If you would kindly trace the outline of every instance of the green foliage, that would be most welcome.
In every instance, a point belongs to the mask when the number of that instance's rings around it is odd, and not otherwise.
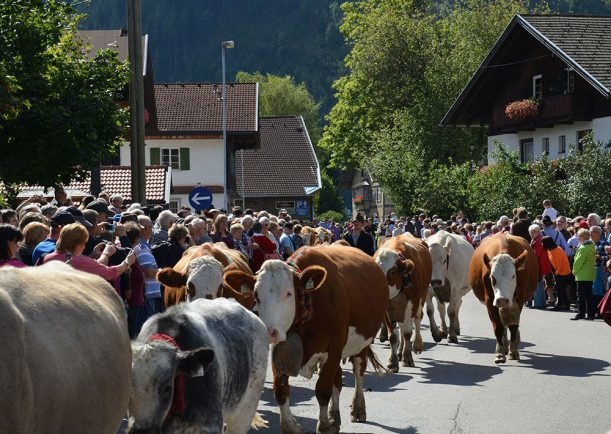
[[[0,69],[12,80],[10,95],[22,104],[4,121],[0,134],[0,144],[4,150],[0,165],[0,177],[6,184],[23,182],[48,186],[67,183],[81,176],[104,156],[114,151],[119,143],[127,120],[125,111],[116,104],[127,84],[128,66],[119,62],[116,53],[110,50],[103,50],[91,58],[74,35],[78,17],[69,5],[51,0],[0,0]]]
[[[313,143],[317,143],[320,136],[320,128],[318,125],[318,113],[320,106],[308,91],[306,87],[305,83],[296,84],[291,76],[277,76],[269,74],[238,72],[236,76],[236,81],[241,83],[250,82],[259,82],[259,110],[261,116],[285,116],[289,115],[298,116],[303,116],[308,132]]]
[[[343,215],[343,203],[339,195],[335,184],[333,178],[324,171],[321,172],[322,189],[317,192],[314,199],[316,214],[332,211],[338,212],[339,214]]]
[[[345,216],[340,212],[334,211],[327,211],[315,217],[320,221],[323,221],[328,219],[332,219],[335,222],[341,222],[345,220]]]

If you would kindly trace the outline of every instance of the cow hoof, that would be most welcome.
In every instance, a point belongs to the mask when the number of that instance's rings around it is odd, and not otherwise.
[[[283,434],[304,434],[303,430],[295,420],[295,419],[290,420],[292,421],[281,420],[281,430]]]
[[[504,363],[506,362],[506,358],[505,355],[501,354],[497,354],[494,361],[496,365],[497,364]]]
[[[390,372],[395,373],[399,372],[399,368],[398,364],[388,364],[387,367]]]
[[[364,409],[360,411],[354,411],[354,409],[351,413],[351,421],[354,423],[362,423],[366,422],[366,412]]]
[[[442,332],[441,331],[437,329],[438,330],[432,330],[432,335],[433,339],[436,343],[441,342],[441,341],[444,337]]]
[[[419,340],[417,337],[413,345],[413,349],[414,353],[419,354],[421,354],[423,351],[423,343],[421,337]]]
[[[457,336],[449,336],[448,341],[448,342],[458,344],[458,340]]]
[[[408,360],[403,362],[402,365],[405,367],[415,367],[415,365],[413,359],[408,359]]]
[[[456,330],[456,335],[459,336],[461,335],[460,328]]]
[[[510,352],[509,355],[509,359],[512,360],[520,360],[520,357],[518,352],[517,351],[515,352]]]

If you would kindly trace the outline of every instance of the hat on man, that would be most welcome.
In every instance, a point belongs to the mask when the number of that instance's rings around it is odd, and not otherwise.
[[[582,220],[581,222],[580,220],[578,227],[580,228],[589,229],[589,225],[586,220]]]
[[[72,215],[75,221],[76,222],[81,224],[87,228],[92,228],[93,226],[90,222],[85,219],[83,214],[82,211],[75,206],[71,206],[66,208],[66,212]]]
[[[97,201],[93,201],[87,205],[87,209],[91,209],[94,210],[99,213],[103,213],[107,215],[108,216],[110,216],[115,215],[109,209],[107,204],[96,200]]]
[[[51,226],[64,226],[73,223],[75,223],[75,219],[73,215],[69,212],[65,210],[61,210],[56,212],[51,218]]]

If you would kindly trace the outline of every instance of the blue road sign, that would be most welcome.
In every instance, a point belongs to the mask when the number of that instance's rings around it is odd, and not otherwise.
[[[309,216],[310,214],[310,209],[309,204],[307,200],[297,200],[296,203],[295,213],[299,216]]]
[[[212,194],[207,188],[203,187],[195,187],[189,194],[189,203],[194,209],[198,211],[203,210],[209,208],[212,203]]]

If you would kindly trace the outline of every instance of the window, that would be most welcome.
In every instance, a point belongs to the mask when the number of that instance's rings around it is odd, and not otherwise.
[[[543,155],[548,156],[549,154],[549,137],[548,139],[547,137],[542,139],[542,151]]]
[[[372,190],[372,199],[377,203],[381,203],[382,201],[382,193],[380,188],[378,187],[374,187]]]
[[[567,73],[566,74],[567,76],[566,93],[571,94],[569,93],[574,93],[575,80],[575,76],[574,71],[572,68],[566,68]]]
[[[169,202],[169,209],[172,213],[176,213],[179,210],[180,206],[180,199],[178,198],[171,198]]]
[[[577,132],[577,149],[579,152],[583,151],[584,139],[588,138],[591,134],[593,130],[589,129],[587,130],[582,130]]]
[[[559,137],[559,145],[558,152],[559,154],[563,154],[566,153],[566,136],[564,135],[560,136]]]
[[[520,157],[522,163],[534,160],[534,143],[532,138],[528,138],[530,139],[525,139],[520,141]]]
[[[532,80],[533,86],[533,98],[536,99],[542,99],[543,97],[543,90],[542,75],[535,75]]]
[[[180,169],[180,158],[179,149],[161,148],[161,164],[172,167],[174,169]]]

